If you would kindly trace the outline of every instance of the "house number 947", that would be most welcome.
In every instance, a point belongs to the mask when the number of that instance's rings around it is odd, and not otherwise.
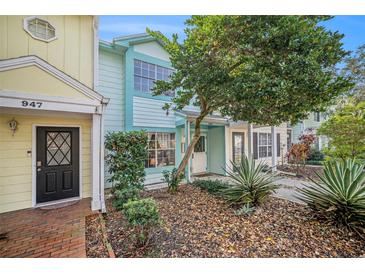
[[[41,102],[29,101],[23,100],[22,102],[22,106],[25,107],[40,108],[41,108],[41,107],[43,103]]]

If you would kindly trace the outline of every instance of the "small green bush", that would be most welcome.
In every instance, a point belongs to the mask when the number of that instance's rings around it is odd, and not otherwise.
[[[225,182],[218,180],[195,180],[192,184],[195,186],[200,188],[201,189],[205,190],[209,193],[213,195],[219,196],[221,195],[221,191],[227,188],[228,186],[229,185]]]
[[[306,163],[308,164],[308,162],[313,161],[315,161],[320,162],[324,160],[325,156],[321,151],[315,149],[311,149],[308,156]]]
[[[122,189],[131,186],[135,186],[142,189],[145,175],[145,164],[148,155],[147,150],[147,143],[148,139],[146,131],[131,131],[129,132],[111,132],[106,135],[105,140],[105,146],[107,150],[106,159],[108,170],[111,175],[109,181],[113,183],[116,189]]]
[[[255,211],[255,207],[253,205],[252,207],[250,203],[246,203],[248,204],[245,204],[240,208],[234,212],[236,216],[246,215],[246,216],[251,214]]]
[[[114,193],[115,199],[113,203],[114,207],[119,210],[122,210],[124,204],[131,200],[136,200],[139,198],[140,194],[140,190],[138,187],[134,186],[130,186],[119,190],[116,190]]]
[[[311,160],[307,160],[306,163],[308,165],[315,165],[319,166],[323,165],[323,161]]]
[[[178,191],[178,189],[179,185],[184,177],[183,173],[178,176],[176,176],[177,169],[175,168],[171,171],[165,170],[161,173],[163,173],[163,179],[162,179],[164,183],[167,183],[169,192],[174,193]]]
[[[324,175],[316,174],[319,180],[318,181],[311,179],[312,183],[302,188],[298,188],[298,198],[315,211],[334,223],[341,224],[348,228],[358,232],[365,238],[365,179],[364,164],[359,164],[350,158],[345,161],[329,162],[324,162]]]
[[[161,224],[161,221],[156,203],[154,199],[150,198],[138,200],[130,200],[123,205],[123,213],[127,220],[129,225],[135,228],[137,232],[137,243],[139,246],[143,246],[147,244],[151,230]]]
[[[232,184],[229,184],[227,189],[222,189],[222,197],[232,204],[236,204],[241,205],[249,203],[254,206],[258,205],[279,187],[273,184],[274,175],[269,171],[265,171],[265,164],[261,161],[257,166],[254,159],[249,159],[245,155],[239,165],[231,161],[232,167],[227,170],[227,173],[232,180]]]

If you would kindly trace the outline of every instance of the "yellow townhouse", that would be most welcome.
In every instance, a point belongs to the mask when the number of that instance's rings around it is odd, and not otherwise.
[[[0,213],[21,209],[41,206],[91,197],[91,210],[104,210],[104,197],[103,186],[104,182],[103,127],[103,112],[108,100],[96,92],[97,85],[98,37],[98,17],[92,16],[0,16]]]

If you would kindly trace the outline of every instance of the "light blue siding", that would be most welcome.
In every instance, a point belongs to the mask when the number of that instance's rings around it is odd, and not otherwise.
[[[100,50],[99,57],[99,82],[98,91],[105,97],[110,99],[105,111],[104,121],[105,127],[104,129],[105,133],[109,131],[123,131],[125,127],[124,107],[125,103],[124,77],[123,60],[122,56],[117,54]]]
[[[120,54],[113,53],[100,49],[99,52],[99,79],[98,92],[102,94],[105,97],[110,99],[104,114],[104,130],[105,134],[110,131],[123,131],[125,128],[125,99],[123,58]],[[106,187],[112,187],[111,183],[107,182],[110,177],[107,164],[105,166],[105,183]]]
[[[171,128],[175,128],[175,116],[173,110],[168,114],[161,108],[165,105],[165,101],[150,99],[139,97],[133,96],[133,127],[144,127]]]

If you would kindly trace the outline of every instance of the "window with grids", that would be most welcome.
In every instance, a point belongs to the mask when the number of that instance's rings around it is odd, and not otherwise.
[[[48,131],[46,137],[46,145],[47,143],[46,158],[47,166],[52,166],[71,165],[71,132],[54,132]]]
[[[259,154],[259,158],[263,158],[272,156],[272,144],[271,133],[259,133],[259,140],[258,144]]]
[[[175,166],[175,133],[170,133],[148,132],[148,159],[145,166],[147,168],[151,168],[169,166]]]
[[[158,80],[169,81],[170,76],[174,71],[171,69],[160,66],[135,59],[134,62],[134,89],[142,92],[151,93],[154,86],[154,81]],[[163,94],[167,96],[173,96],[175,91],[168,91]]]
[[[31,18],[26,18],[24,22],[24,26],[26,31],[33,37],[40,40],[48,42],[54,40],[56,37],[55,28],[48,22],[42,19],[36,18],[38,17],[33,17]]]
[[[315,112],[314,115],[314,121],[319,122],[320,122],[320,112]]]

